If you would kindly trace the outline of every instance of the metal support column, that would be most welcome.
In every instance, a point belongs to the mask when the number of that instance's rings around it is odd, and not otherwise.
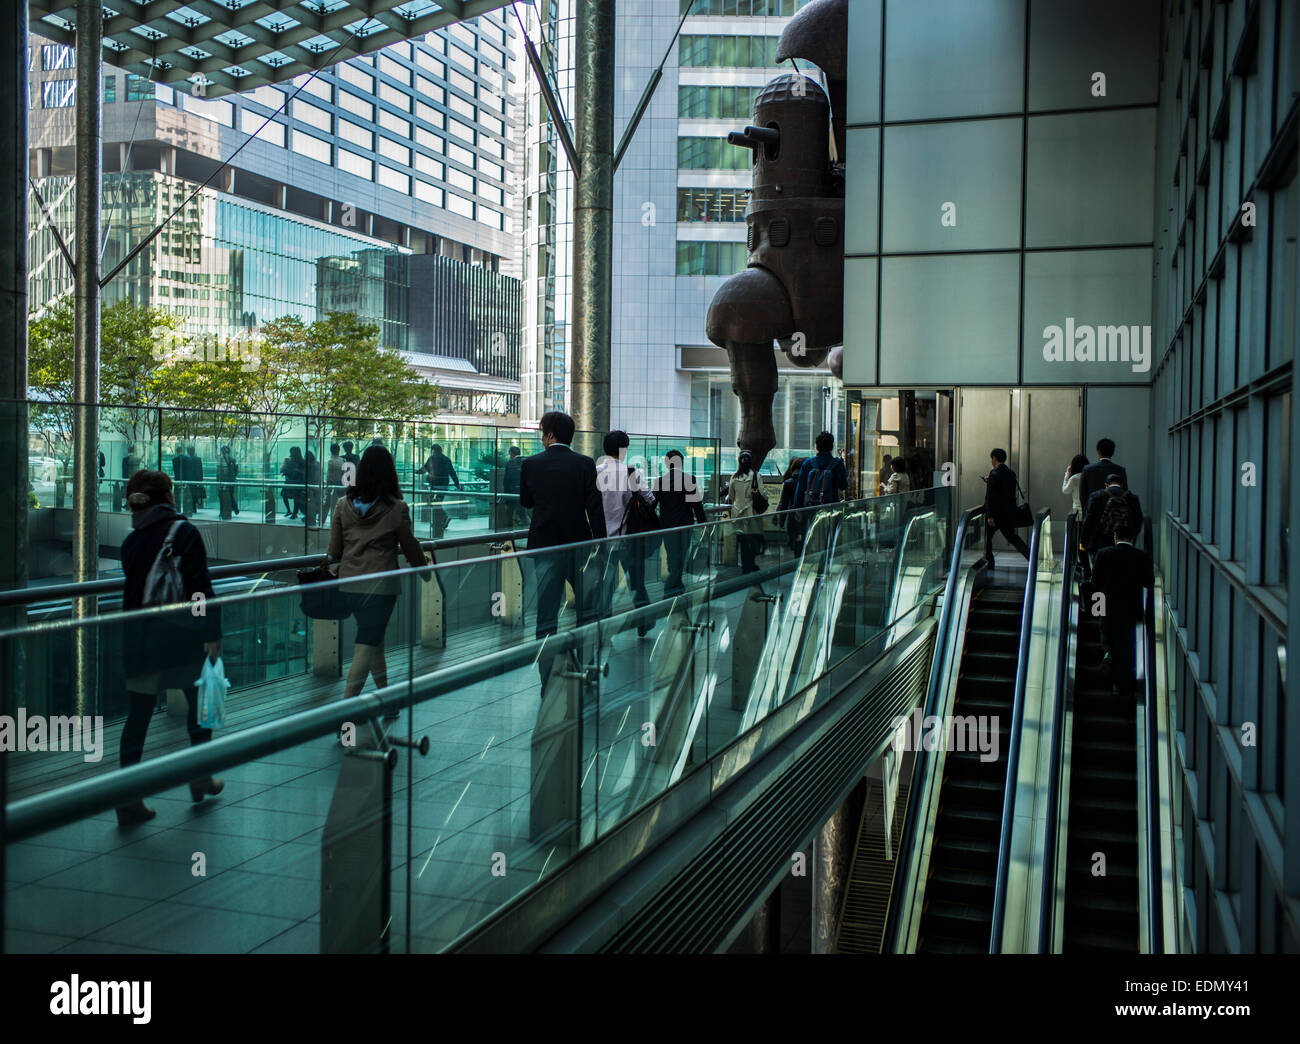
[[[572,298],[573,359],[572,413],[579,431],[606,432],[610,422],[610,360],[612,321],[613,161],[614,142],[615,0],[578,0],[576,14],[576,54],[575,127],[579,165],[577,173],[572,245],[574,270]]]
[[[28,585],[26,560],[28,477],[27,366],[27,274],[26,267],[28,150],[27,143],[28,92],[27,33],[28,17],[26,2],[7,5],[0,27],[0,39],[7,40],[5,67],[12,71],[0,81],[0,138],[9,146],[0,161],[0,325],[6,349],[0,351],[0,399],[10,400],[0,405],[0,530],[9,534],[0,553],[0,588],[11,589]],[[12,715],[24,685],[23,642],[10,642],[0,649],[0,713]],[[0,879],[5,879],[6,754],[0,750]],[[24,608],[0,610],[0,627],[13,627],[25,618]],[[0,940],[5,936],[4,904],[0,902]]]
[[[103,14],[100,0],[76,0],[76,54],[78,78],[76,105],[75,175],[76,183],[74,369],[73,493],[73,572],[76,583],[98,578],[98,415],[100,352],[100,261],[102,170],[102,117],[100,83]],[[80,629],[75,647],[74,688],[78,715],[86,711],[83,701],[95,699],[97,678],[97,641],[91,627]],[[95,615],[98,599],[88,596],[74,599],[74,617],[79,619]]]
[[[865,782],[861,780],[819,832],[814,841],[812,867],[812,934],[811,949],[813,954],[826,954],[835,952],[838,924],[865,802]]]

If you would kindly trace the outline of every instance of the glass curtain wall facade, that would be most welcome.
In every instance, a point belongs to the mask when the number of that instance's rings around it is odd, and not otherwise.
[[[1300,8],[1278,0],[1237,2],[1177,4],[1161,28],[1162,77],[1156,174],[1155,343],[1160,347],[1154,385],[1158,565],[1165,582],[1167,653],[1176,757],[1184,930],[1197,952],[1296,952],[1300,945],[1300,765],[1300,683],[1286,672],[1287,635],[1296,633],[1297,611],[1293,595],[1300,577],[1288,540],[1297,500],[1293,412],[1300,290],[1300,183],[1297,179],[1297,99],[1300,94]]]
[[[572,274],[571,248],[574,176],[535,78],[529,69],[524,96],[524,245],[524,304],[523,369],[521,377],[521,420],[533,423],[551,409],[567,409],[568,313]],[[574,105],[574,0],[547,0],[522,9],[525,27],[537,50],[566,118],[570,120]]]

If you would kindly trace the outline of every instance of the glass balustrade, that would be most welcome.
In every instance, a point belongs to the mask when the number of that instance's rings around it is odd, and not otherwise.
[[[562,868],[673,787],[691,783],[707,801],[710,759],[758,757],[787,727],[776,714],[796,700],[807,710],[833,697],[821,680],[846,657],[884,648],[934,602],[951,537],[948,489],[918,504],[905,495],[543,550],[520,551],[302,588],[280,577],[228,589],[206,603],[41,623],[0,633],[0,657],[21,665],[22,684],[3,698],[14,751],[7,756],[10,838],[6,858],[6,948],[14,952],[327,950],[353,948],[367,908],[358,882],[391,874],[379,916],[384,948],[415,952],[444,949],[507,902]],[[145,799],[158,815],[133,827],[120,827],[114,807],[65,813],[56,826],[25,818],[62,801],[86,801],[153,771],[172,775]],[[225,723],[207,738],[189,712],[206,640],[219,634],[228,690]],[[173,760],[255,749],[215,767],[225,789],[196,803]],[[398,752],[397,768],[382,786],[375,766],[378,746]],[[118,769],[137,755],[142,724],[148,727],[139,767]],[[336,595],[345,619],[319,618]],[[357,887],[355,909],[339,895]]]

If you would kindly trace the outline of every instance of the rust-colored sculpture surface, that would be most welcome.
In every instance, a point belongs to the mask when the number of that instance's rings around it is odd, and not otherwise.
[[[709,340],[727,351],[735,394],[740,399],[741,419],[738,445],[752,454],[757,468],[776,443],[771,409],[778,382],[774,340],[796,366],[813,367],[822,364],[831,348],[842,343],[845,117],[847,62],[848,0],[814,0],[791,19],[779,42],[778,60],[801,59],[816,64],[825,76],[830,97],[816,81],[797,72],[772,79],[756,98],[753,125],[727,136],[731,143],[754,151],[752,190],[746,216],[749,266],[726,281],[715,295],[706,321]]]

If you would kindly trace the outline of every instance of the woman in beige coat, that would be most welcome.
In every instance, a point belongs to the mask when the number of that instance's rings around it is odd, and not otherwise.
[[[738,460],[738,468],[728,483],[727,496],[732,520],[741,520],[735,527],[739,549],[742,573],[757,571],[756,559],[763,539],[760,530],[761,525],[753,506],[754,493],[761,488],[758,472],[752,467],[752,455],[747,451],[741,451]]]
[[[373,445],[365,451],[356,470],[355,483],[335,503],[332,514],[331,535],[327,561],[338,562],[337,575],[342,579],[397,570],[399,546],[411,566],[427,565],[423,549],[413,533],[409,509],[402,497],[392,456],[383,446]],[[383,639],[400,590],[399,577],[386,577],[343,586],[344,595],[357,624],[354,656],[346,682],[345,697],[359,695],[369,674],[379,689],[388,684]],[[427,582],[431,575],[427,570],[420,577]]]

